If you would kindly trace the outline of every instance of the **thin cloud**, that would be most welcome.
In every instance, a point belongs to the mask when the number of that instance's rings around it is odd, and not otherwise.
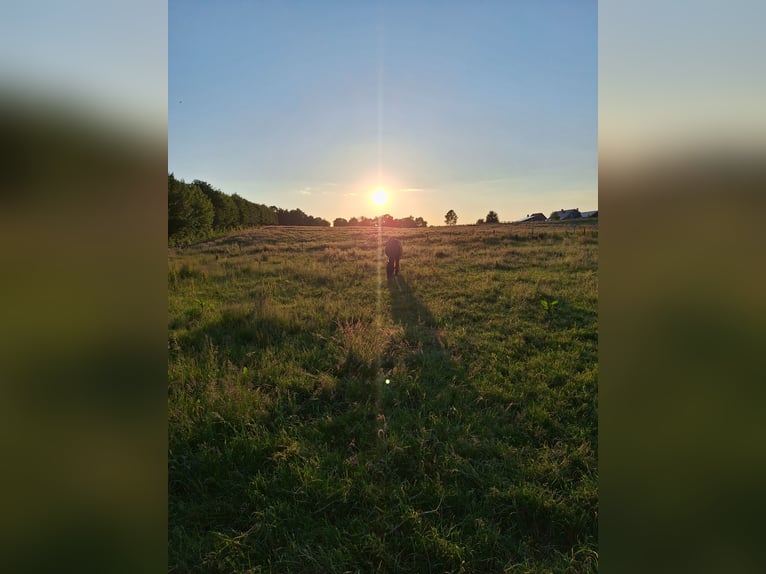
[[[337,188],[338,184],[331,182],[323,182],[318,188],[322,190],[320,195],[334,195],[338,192],[330,188]]]

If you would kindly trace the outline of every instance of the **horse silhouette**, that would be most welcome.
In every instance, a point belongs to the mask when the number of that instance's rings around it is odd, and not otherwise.
[[[384,250],[385,253],[388,258],[387,267],[386,265],[387,278],[390,279],[395,275],[399,275],[400,265],[400,261],[403,251],[401,242],[397,239],[392,237],[386,242]]]

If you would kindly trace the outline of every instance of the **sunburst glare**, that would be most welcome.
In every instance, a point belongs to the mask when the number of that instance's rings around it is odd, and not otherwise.
[[[376,205],[381,206],[385,204],[388,200],[388,196],[385,190],[379,188],[372,193],[372,200]]]

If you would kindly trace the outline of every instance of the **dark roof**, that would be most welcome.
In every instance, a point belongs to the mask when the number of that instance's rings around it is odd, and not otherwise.
[[[518,220],[516,222],[543,221],[547,219],[544,214],[540,213],[534,213]]]
[[[574,209],[562,210],[558,212],[559,219],[563,220],[573,218],[577,218],[581,217],[579,209]]]

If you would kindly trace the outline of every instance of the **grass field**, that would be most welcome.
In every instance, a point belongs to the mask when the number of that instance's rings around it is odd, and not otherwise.
[[[378,229],[268,227],[169,252],[168,416],[169,420],[169,567],[171,572],[592,572],[597,570],[598,473],[597,468],[598,226],[594,221],[571,224],[488,225],[392,230],[405,245],[400,277],[387,281]]]

